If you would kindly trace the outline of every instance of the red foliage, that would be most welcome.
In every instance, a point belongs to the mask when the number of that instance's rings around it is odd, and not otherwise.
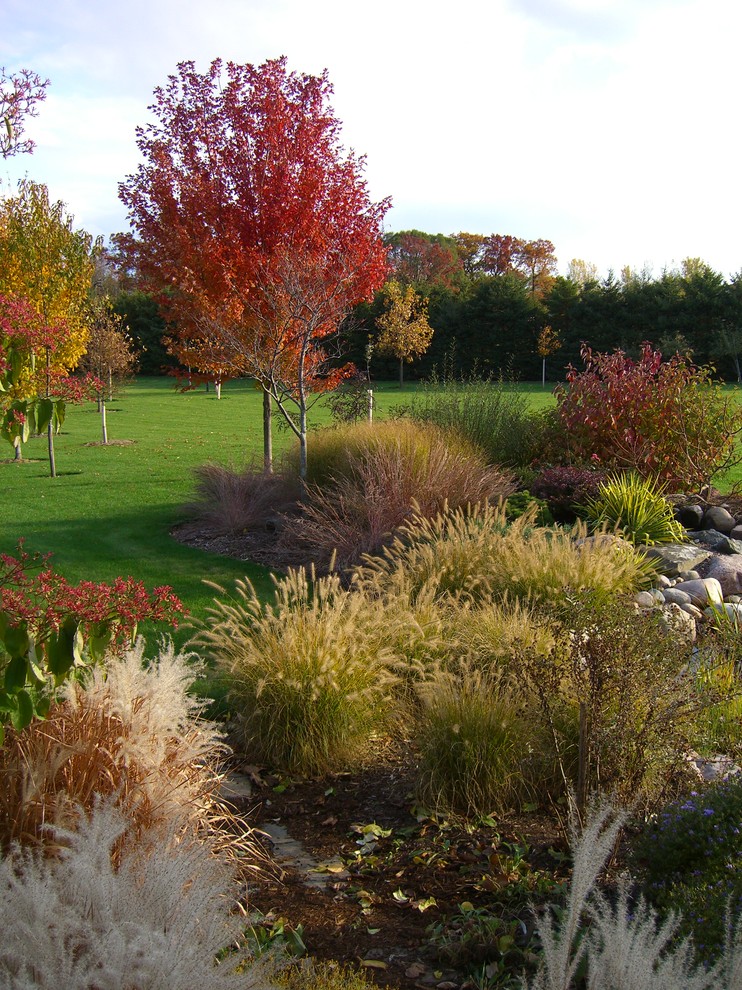
[[[258,67],[214,61],[205,75],[198,74],[192,62],[183,62],[164,88],[157,88],[152,109],[157,121],[138,131],[138,144],[146,163],[119,188],[138,240],[128,242],[146,286],[160,291],[170,319],[182,337],[183,354],[198,361],[197,369],[213,376],[217,364],[219,374],[253,375],[276,392],[306,388],[322,353],[322,339],[331,333],[351,306],[372,296],[386,274],[386,253],[379,234],[389,201],[371,204],[362,176],[363,160],[343,151],[339,143],[339,124],[327,102],[332,90],[327,77],[289,73],[283,57]]]
[[[59,629],[69,617],[89,631],[92,626],[105,626],[112,636],[111,645],[116,646],[128,645],[140,621],[164,621],[176,627],[179,614],[184,612],[183,606],[170,587],[157,587],[150,594],[142,583],[129,578],[116,578],[112,583],[83,581],[76,585],[69,584],[66,579],[54,571],[48,562],[49,556],[30,555],[24,550],[20,544],[15,556],[0,553],[0,611],[10,627],[25,623],[29,633],[36,642],[42,642]]]
[[[567,460],[593,463],[605,468],[632,469],[644,477],[652,477],[675,485],[695,487],[708,483],[712,475],[728,462],[733,450],[734,438],[740,427],[740,416],[712,384],[710,368],[698,368],[679,354],[663,362],[661,352],[645,341],[638,360],[631,359],[620,349],[610,354],[595,352],[583,344],[581,354],[585,367],[581,372],[570,365],[566,386],[556,387],[557,415],[563,431],[562,439]]]
[[[389,261],[394,277],[401,282],[428,286],[439,285],[450,289],[455,287],[455,279],[464,269],[455,247],[442,244],[435,240],[412,231],[406,231],[392,236],[389,240]]]

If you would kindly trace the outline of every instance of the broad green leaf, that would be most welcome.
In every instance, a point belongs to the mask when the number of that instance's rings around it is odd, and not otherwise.
[[[45,648],[48,667],[59,683],[74,665],[76,657],[75,643],[78,625],[75,619],[69,615],[57,632],[50,635],[45,644]]]
[[[34,712],[33,703],[30,695],[24,690],[20,690],[16,696],[18,706],[15,712],[11,712],[11,721],[16,731],[21,731],[29,725],[33,718]]]
[[[17,625],[8,625],[3,635],[3,642],[6,650],[11,657],[20,656],[25,658],[30,647],[30,640],[27,629],[27,623],[23,621]]]
[[[47,428],[53,417],[54,413],[54,403],[52,399],[48,398],[40,398],[36,404],[36,432],[41,433]]]
[[[28,665],[26,656],[17,655],[12,657],[5,670],[4,682],[5,690],[10,694],[16,693],[25,685],[27,678],[27,669]]]

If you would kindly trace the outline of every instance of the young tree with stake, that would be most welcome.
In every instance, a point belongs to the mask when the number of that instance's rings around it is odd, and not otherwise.
[[[300,441],[300,474],[306,475],[306,418],[311,395],[326,375],[332,342],[344,317],[356,303],[371,298],[384,279],[388,265],[380,228],[391,201],[371,202],[363,175],[364,160],[344,150],[339,141],[340,125],[329,103],[332,90],[326,72],[319,76],[289,73],[285,57],[256,66],[214,61],[204,75],[197,72],[193,62],[182,62],[165,87],[155,90],[154,123],[138,130],[138,144],[145,163],[119,187],[136,236],[128,243],[148,288],[160,290],[172,325],[186,325],[191,342],[194,324],[206,325],[222,360],[226,353],[236,374],[254,376],[264,393],[265,468],[270,469],[270,405],[273,400]]]

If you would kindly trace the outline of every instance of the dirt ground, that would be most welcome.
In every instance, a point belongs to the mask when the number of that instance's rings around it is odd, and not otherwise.
[[[533,916],[527,901],[543,901],[547,876],[564,874],[562,859],[567,846],[556,818],[538,812],[475,825],[438,819],[414,804],[414,751],[380,742],[365,767],[321,779],[285,780],[254,767],[236,765],[235,788],[251,793],[232,799],[250,825],[265,831],[262,841],[277,865],[275,870],[246,882],[249,907],[265,916],[262,926],[266,936],[282,924],[285,932],[299,931],[309,957],[359,964],[380,986],[407,988],[474,988],[473,977],[511,964],[498,949],[491,927],[484,945],[475,920],[482,911],[501,935],[514,931],[517,943],[525,947],[533,931]],[[519,965],[523,957],[519,951],[509,953]],[[462,902],[470,913],[468,922],[460,912]],[[458,915],[458,923],[451,927],[445,922]]]

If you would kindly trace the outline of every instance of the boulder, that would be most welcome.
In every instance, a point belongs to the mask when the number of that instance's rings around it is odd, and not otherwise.
[[[693,530],[701,528],[704,512],[702,506],[695,504],[677,506],[674,513],[677,520],[687,529]]]
[[[715,529],[709,529],[688,533],[689,537],[693,542],[711,550],[714,552],[724,554],[742,554],[742,541],[736,539]]]
[[[711,556],[711,551],[693,544],[666,544],[646,547],[642,549],[646,555],[657,567],[659,571],[671,577],[676,577],[682,573],[693,569]]]
[[[663,594],[666,603],[670,604],[671,603],[680,606],[691,603],[691,597],[685,592],[680,590],[676,587],[664,589]]]
[[[736,523],[735,517],[725,507],[713,505],[707,508],[703,516],[702,528],[707,530],[714,529],[725,534],[730,534]]]
[[[742,593],[742,555],[734,554],[732,555],[714,556],[708,565],[707,578],[715,579],[721,587],[725,599],[728,595],[737,595]]]
[[[692,604],[704,608],[710,605],[723,602],[723,594],[722,587],[719,581],[712,577],[701,579],[685,581],[675,585],[675,590],[685,592],[689,597]],[[717,558],[725,560],[733,558]]]

